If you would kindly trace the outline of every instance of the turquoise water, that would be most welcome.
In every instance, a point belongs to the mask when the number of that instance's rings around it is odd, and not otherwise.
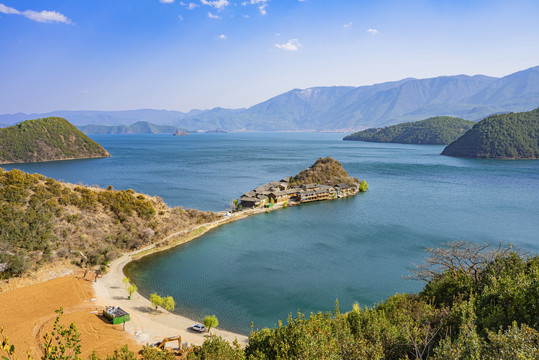
[[[248,334],[252,320],[256,328],[274,325],[290,313],[332,310],[337,297],[343,310],[349,310],[353,303],[372,305],[397,292],[418,291],[423,284],[403,279],[412,263],[421,263],[425,249],[449,240],[471,240],[479,242],[509,242],[533,252],[539,252],[539,161],[514,161],[461,159],[439,156],[443,146],[384,144],[341,141],[343,134],[271,133],[232,133],[228,134],[204,134],[181,137],[166,135],[105,135],[92,137],[112,153],[113,158],[15,165],[24,171],[36,172],[75,183],[107,185],[161,196],[171,206],[179,205],[207,210],[224,210],[232,199],[257,186],[296,173],[312,164],[318,157],[331,156],[339,160],[350,174],[370,182],[369,191],[352,198],[309,204],[248,218],[215,230],[191,243],[131,264],[126,271],[142,292],[175,296],[178,312],[200,319],[206,314],[216,314],[223,328]]]

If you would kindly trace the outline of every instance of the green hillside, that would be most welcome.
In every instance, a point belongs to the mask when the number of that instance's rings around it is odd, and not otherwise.
[[[443,150],[442,155],[462,157],[483,158],[516,159],[539,159],[539,108],[532,111],[519,113],[510,113],[490,116],[477,124],[469,131],[464,135],[449,145]]]
[[[53,117],[40,119],[28,120],[17,125],[0,130],[0,164],[5,163],[13,163],[36,162],[59,160],[103,157],[107,157],[111,155],[98,144],[92,140],[63,118]]]
[[[383,128],[373,128],[358,132],[344,137],[344,140],[349,140],[375,142],[384,142],[414,144],[422,144],[439,145],[448,144],[457,139],[476,124],[475,122],[447,116],[437,116],[425,120],[414,122],[410,122]]]

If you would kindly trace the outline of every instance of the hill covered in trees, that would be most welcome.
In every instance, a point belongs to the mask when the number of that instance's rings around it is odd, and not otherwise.
[[[448,144],[456,140],[475,125],[475,122],[453,117],[443,116],[437,116],[425,120],[414,122],[409,122],[383,128],[373,128],[362,131],[346,136],[343,140],[349,140],[373,142],[389,142],[394,143],[417,144],[444,145]]]
[[[110,187],[105,189],[68,184],[37,174],[29,174],[16,169],[5,171],[0,168],[0,238],[0,279],[20,275],[45,263],[66,260],[77,263],[83,267],[104,264],[118,256],[121,252],[135,249],[177,231],[190,228],[195,225],[212,221],[219,217],[214,213],[180,208],[169,208],[160,198],[136,193],[132,190],[115,190]]]
[[[446,147],[441,154],[450,156],[480,158],[517,159],[539,159],[539,108],[532,111],[519,113],[513,113],[494,115],[487,118],[474,125],[473,128],[461,137]]]
[[[80,131],[66,120],[62,118],[54,117],[40,119],[28,120],[17,125],[0,130],[0,164],[5,163],[13,163],[36,162],[59,160],[106,157],[111,155],[98,144]]]

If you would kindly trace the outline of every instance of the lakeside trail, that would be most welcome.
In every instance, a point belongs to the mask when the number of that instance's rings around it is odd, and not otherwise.
[[[154,343],[166,337],[181,335],[183,342],[196,345],[201,345],[207,337],[209,333],[197,333],[188,329],[191,325],[202,322],[202,319],[195,320],[169,312],[163,309],[155,310],[150,301],[137,292],[132,295],[130,300],[127,299],[128,292],[123,281],[124,276],[123,269],[130,261],[186,243],[195,239],[212,229],[256,214],[260,214],[268,211],[266,208],[257,208],[234,213],[214,222],[203,224],[190,229],[177,232],[168,236],[156,243],[131,253],[126,253],[111,263],[108,272],[93,284],[96,300],[95,304],[101,308],[108,306],[119,306],[130,314],[131,320],[125,324],[125,332],[130,334],[134,340],[143,345],[147,343]],[[212,330],[213,334],[222,337],[231,343],[236,339],[244,347],[248,341],[247,336],[234,333],[217,328]],[[273,207],[268,210],[273,211],[283,207],[282,205]],[[177,343],[169,343],[169,346],[177,347]]]

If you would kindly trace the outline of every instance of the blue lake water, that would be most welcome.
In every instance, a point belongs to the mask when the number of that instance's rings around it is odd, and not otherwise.
[[[220,327],[243,333],[249,333],[251,320],[256,328],[275,325],[279,319],[285,320],[289,313],[332,310],[337,297],[343,311],[349,310],[354,302],[371,306],[397,292],[419,291],[421,283],[402,279],[412,263],[420,263],[424,257],[424,248],[439,246],[443,241],[470,240],[478,242],[510,242],[531,252],[539,253],[539,161],[515,161],[462,159],[440,156],[443,146],[384,144],[342,141],[342,134],[284,133],[231,133],[227,134],[198,134],[181,137],[166,135],[102,135],[93,137],[113,155],[109,158],[2,166],[7,169],[14,167],[75,183],[104,186],[111,185],[119,189],[133,188],[137,191],[160,196],[171,206],[193,207],[203,210],[224,210],[233,199],[259,185],[298,173],[320,157],[331,156],[339,160],[350,175],[369,181],[369,191],[351,198],[310,204],[248,218],[212,231],[195,241],[167,252],[151,256],[131,264],[126,270],[144,294],[172,295],[177,301],[177,312],[199,319],[208,314],[218,315]]]

